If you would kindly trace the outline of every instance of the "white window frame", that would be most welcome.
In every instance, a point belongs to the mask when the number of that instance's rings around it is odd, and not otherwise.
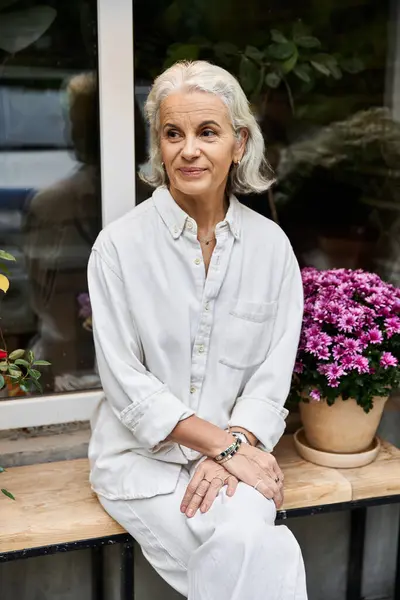
[[[99,65],[101,180],[102,198],[102,218],[103,226],[125,213],[135,205],[134,105],[133,12],[133,0],[98,0],[98,41]],[[29,398],[0,401],[0,430],[89,420],[102,394],[102,390],[96,390]]]

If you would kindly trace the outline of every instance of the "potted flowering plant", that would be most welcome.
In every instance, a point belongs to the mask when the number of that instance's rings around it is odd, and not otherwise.
[[[364,451],[371,445],[380,421],[385,403],[391,391],[400,385],[400,289],[382,281],[378,275],[358,270],[339,269],[320,271],[314,268],[304,268],[302,272],[305,301],[303,324],[297,359],[295,366],[290,399],[300,402],[300,411],[307,443],[318,450],[340,453],[355,453]]]

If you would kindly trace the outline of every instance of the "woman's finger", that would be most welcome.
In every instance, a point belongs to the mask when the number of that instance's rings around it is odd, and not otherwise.
[[[193,497],[193,496],[204,477],[203,478],[203,473],[202,469],[198,469],[194,474],[186,489],[180,508],[182,513],[185,513],[189,504]]]
[[[201,505],[200,510],[204,513],[208,511],[211,506],[218,495],[220,491],[225,484],[224,480],[220,477],[216,477],[212,479],[206,494]]]
[[[274,460],[273,467],[273,471],[276,476],[275,478],[278,478],[280,482],[283,482],[284,480],[284,475],[278,464],[276,460]]]
[[[239,482],[237,478],[233,476],[229,476],[227,479],[227,492],[226,492],[229,497],[233,496],[235,493]]]
[[[186,511],[186,517],[193,517],[202,503],[211,484],[206,480],[203,479],[198,486],[196,490],[193,494]]]
[[[280,488],[273,479],[267,476],[262,477],[260,476],[256,485],[257,492],[258,491],[267,498],[275,501],[279,501],[279,496]]]

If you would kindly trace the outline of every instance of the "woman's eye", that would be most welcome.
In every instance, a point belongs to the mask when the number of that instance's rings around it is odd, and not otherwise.
[[[212,137],[216,135],[214,131],[210,129],[206,129],[202,131],[202,136],[207,137]]]
[[[167,133],[167,137],[173,139],[175,139],[179,137],[179,133],[177,131],[173,130],[169,130]]]

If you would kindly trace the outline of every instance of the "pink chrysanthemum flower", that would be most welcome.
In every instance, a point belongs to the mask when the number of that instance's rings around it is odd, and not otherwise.
[[[297,394],[315,390],[315,397],[325,395],[332,400],[341,394],[356,395],[357,401],[366,408],[370,407],[370,394],[376,385],[378,390],[383,386],[389,390],[400,383],[400,289],[381,280],[378,275],[360,270],[336,269],[321,271],[314,268],[302,269],[305,306],[302,331],[295,370],[294,389]]]
[[[380,365],[384,368],[386,369],[390,367],[395,367],[398,365],[398,361],[396,357],[395,357],[389,352],[383,352],[383,353],[380,360]]]
[[[320,391],[316,389],[312,389],[309,393],[309,398],[315,402],[317,402],[321,400],[321,393]]]

